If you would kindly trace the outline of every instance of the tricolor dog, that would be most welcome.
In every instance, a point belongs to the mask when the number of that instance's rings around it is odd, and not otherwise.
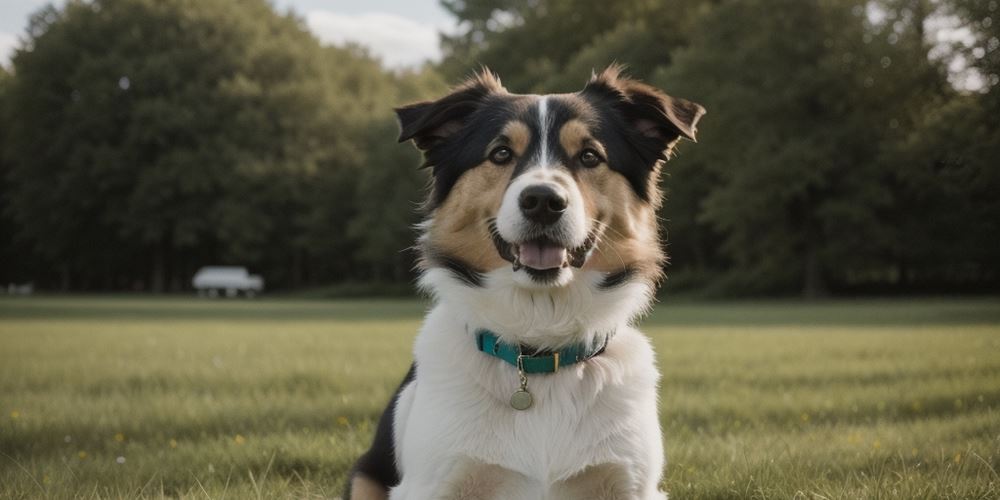
[[[521,95],[508,92],[496,76],[486,70],[439,100],[399,107],[400,141],[412,140],[434,173],[419,240],[421,287],[433,297],[433,305],[415,341],[414,364],[381,418],[371,450],[360,458],[351,474],[348,496],[354,499],[665,499],[658,487],[664,466],[657,397],[659,376],[650,342],[632,323],[649,308],[665,257],[657,231],[660,170],[681,138],[692,139],[704,108],[623,76],[615,66],[593,77],[577,94]]]

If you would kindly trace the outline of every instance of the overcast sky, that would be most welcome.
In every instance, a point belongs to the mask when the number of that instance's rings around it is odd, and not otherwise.
[[[454,19],[434,0],[271,0],[281,12],[291,9],[306,19],[307,25],[323,42],[340,44],[350,40],[367,46],[387,64],[394,67],[402,67],[416,65],[427,59],[436,60],[440,55],[437,32],[454,30]],[[0,0],[0,63],[7,65],[11,53],[24,33],[30,14],[53,0]],[[61,4],[63,0],[54,0],[54,3]]]

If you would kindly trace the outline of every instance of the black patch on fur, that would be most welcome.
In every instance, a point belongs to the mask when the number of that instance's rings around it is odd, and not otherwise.
[[[540,270],[527,267],[523,268],[532,279],[534,281],[540,283],[549,283],[554,281],[560,274],[562,268],[555,268]]]
[[[499,136],[504,126],[518,115],[517,110],[526,107],[522,103],[530,97],[503,93],[496,93],[478,86],[472,86],[432,103],[422,103],[397,109],[402,129],[400,140],[413,139],[424,152],[425,166],[433,169],[433,192],[428,209],[433,209],[442,203],[463,173],[486,162],[490,143]],[[448,129],[448,134],[438,134],[434,131],[439,128]],[[508,166],[487,166],[491,168],[511,168]]]
[[[626,267],[621,270],[607,275],[598,286],[599,289],[604,290],[610,290],[622,286],[633,278],[636,274],[637,270],[631,267]]]
[[[480,288],[484,286],[485,275],[482,272],[470,266],[461,260],[455,257],[429,252],[425,254],[429,262],[434,266],[444,268],[451,272],[454,277],[464,284],[471,287]]]
[[[433,169],[434,179],[433,204],[438,207],[446,198],[452,188],[464,172],[483,164],[487,159],[489,145],[500,133],[503,128],[514,116],[508,96],[489,96],[481,106],[469,116],[463,128],[425,153],[426,161]],[[506,168],[508,167],[487,165],[484,168]]]
[[[695,141],[696,125],[705,110],[698,104],[682,99],[672,97],[653,87],[621,75],[622,67],[613,65],[599,75],[595,75],[579,95],[589,101],[601,117],[596,122],[599,137],[608,151],[608,161],[611,168],[622,173],[644,201],[652,197],[652,190],[649,185],[650,175],[659,162],[668,160],[671,150],[681,137]]]
[[[401,393],[405,387],[415,379],[416,371],[416,365],[413,363],[385,409],[380,417],[372,445],[367,452],[360,457],[353,467],[349,476],[344,497],[347,500],[351,499],[351,483],[356,474],[361,474],[383,486],[386,490],[399,484],[401,479],[396,464],[396,458],[393,427],[396,407]]]
[[[598,118],[592,122],[591,129],[599,142],[603,144],[607,154],[608,167],[624,176],[640,199],[648,202],[651,198],[650,178],[657,163],[665,158],[663,144],[643,137],[632,129],[615,105],[616,103],[606,95],[594,92],[583,91],[582,96],[589,101]]]

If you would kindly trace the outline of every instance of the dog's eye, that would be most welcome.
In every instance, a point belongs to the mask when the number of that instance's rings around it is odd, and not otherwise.
[[[504,146],[500,146],[490,151],[489,157],[490,161],[498,165],[502,165],[507,163],[511,160],[513,156],[513,151],[508,147]]]
[[[603,161],[600,155],[593,150],[589,149],[585,149],[580,153],[579,157],[581,164],[585,167],[592,168],[597,166]]]

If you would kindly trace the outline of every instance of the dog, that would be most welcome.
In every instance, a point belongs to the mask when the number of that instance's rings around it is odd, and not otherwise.
[[[412,140],[433,172],[424,221],[418,225],[419,286],[434,299],[415,342],[413,364],[380,419],[372,446],[353,466],[346,495],[354,500],[497,499],[665,499],[658,487],[665,462],[658,416],[658,372],[651,343],[632,324],[650,308],[666,257],[658,235],[657,210],[661,202],[659,173],[681,139],[694,140],[703,106],[668,95],[626,75],[615,65],[590,78],[582,90],[573,94],[521,95],[508,92],[495,74],[485,69],[440,99],[397,108],[401,142]]]

